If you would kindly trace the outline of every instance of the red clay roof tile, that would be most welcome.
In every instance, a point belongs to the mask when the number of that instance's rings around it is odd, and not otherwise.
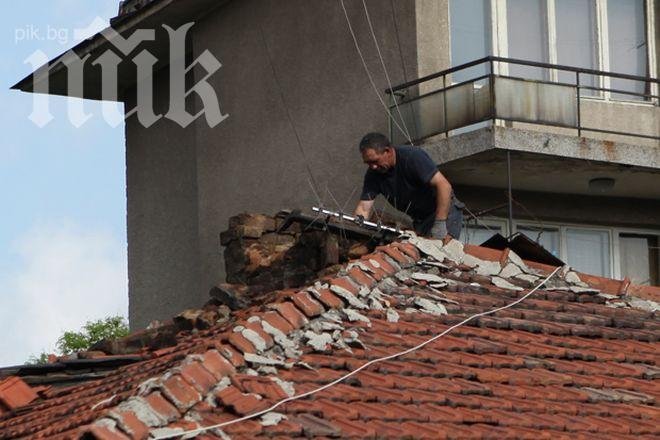
[[[303,291],[293,294],[291,298],[294,303],[308,318],[312,318],[320,315],[325,311],[322,305],[311,296],[310,293]]]
[[[605,297],[561,291],[539,291],[532,297],[505,311],[475,319],[417,351],[373,365],[346,380],[305,399],[292,401],[275,410],[287,418],[269,424],[258,418],[226,426],[221,429],[233,438],[351,437],[480,438],[639,438],[656,436],[660,389],[655,380],[659,374],[658,316],[648,311],[610,307]],[[32,436],[75,437],[81,426],[97,438],[143,437],[147,429],[164,427],[188,429],[236,420],[238,416],[265,409],[290,395],[304,393],[338,379],[375,358],[391,355],[419,344],[471,315],[507,304],[526,293],[494,287],[487,276],[476,275],[472,269],[447,260],[448,270],[425,264],[416,245],[399,243],[378,249],[323,285],[273,296],[271,303],[234,313],[231,328],[219,326],[177,336],[177,347],[150,352],[152,359],[125,366],[98,380],[61,390],[49,389],[20,414],[0,412],[0,432],[7,438]],[[464,251],[483,259],[507,263],[514,254],[465,246]],[[410,272],[423,272],[453,281],[451,285],[431,289],[431,281],[412,282]],[[328,336],[327,353],[316,353],[303,336],[307,331]],[[418,304],[420,297],[443,304],[449,315],[431,314]],[[582,280],[604,289],[620,288],[622,283],[579,275]],[[328,282],[354,295],[340,298],[328,289]],[[344,310],[362,302],[369,308],[348,312]],[[392,276],[402,266],[410,268],[398,278]],[[373,294],[375,279],[381,280],[378,296]],[[199,438],[218,438],[211,430]],[[529,264],[547,274],[548,267]],[[355,311],[361,320],[349,319]]]
[[[291,302],[286,301],[286,302],[277,303],[271,306],[279,312],[282,317],[291,325],[295,328],[300,328],[307,324],[308,320],[304,314]]]
[[[0,404],[4,406],[7,410],[15,409],[26,405],[30,403],[38,397],[36,392],[19,377],[10,377],[0,381]]]

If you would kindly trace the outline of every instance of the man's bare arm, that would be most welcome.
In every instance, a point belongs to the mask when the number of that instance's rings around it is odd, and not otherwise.
[[[439,172],[436,172],[430,181],[430,185],[436,188],[436,219],[442,220],[446,220],[448,216],[451,203],[451,197],[452,187],[448,180]]]
[[[363,216],[365,220],[368,220],[370,217],[372,209],[374,204],[374,200],[360,200],[354,212],[354,216]]]

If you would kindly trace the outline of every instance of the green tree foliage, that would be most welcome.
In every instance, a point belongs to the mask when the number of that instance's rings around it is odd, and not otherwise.
[[[78,332],[67,331],[57,340],[57,349],[64,355],[89,349],[94,344],[104,339],[117,339],[128,335],[129,331],[124,318],[120,316],[114,316],[102,320],[87,322],[83,327],[82,331]]]
[[[42,352],[39,356],[35,356],[35,355],[30,356],[26,363],[28,365],[44,365],[48,363],[48,354],[44,352]]]
[[[56,346],[60,355],[68,355],[77,352],[87,350],[94,344],[105,339],[111,340],[121,338],[129,334],[128,326],[125,319],[120,316],[114,316],[99,320],[87,322],[79,332],[67,331],[58,339]],[[43,353],[38,356],[31,356],[27,362],[29,364],[42,365],[48,363],[48,354]]]

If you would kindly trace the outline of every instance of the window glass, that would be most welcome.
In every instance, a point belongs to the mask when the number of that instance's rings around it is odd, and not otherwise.
[[[524,234],[533,241],[537,242],[545,249],[553,255],[558,258],[560,257],[559,236],[559,230],[555,229],[526,226],[518,226],[517,231]]]
[[[491,54],[491,37],[490,0],[450,0],[451,65],[456,66],[473,61]],[[488,64],[482,65],[454,73],[451,80],[455,83],[465,81],[488,73]]]
[[[645,24],[645,0],[608,0],[607,5],[610,68],[611,72],[630,74],[640,76],[648,76],[647,51],[647,44]],[[646,85],[642,82],[611,78],[611,88],[639,93],[645,93]],[[621,94],[613,94],[613,98],[631,100],[644,98]]]
[[[580,229],[566,229],[566,236],[567,261],[569,265],[581,272],[594,275],[609,277],[611,276],[610,263],[610,239],[608,231]]]
[[[555,0],[555,14],[557,50],[557,63],[563,65],[598,70],[596,35],[596,12],[594,0]],[[574,84],[576,79],[574,72],[558,71],[558,78],[560,82]],[[590,75],[581,75],[580,80],[581,85],[595,86],[595,78]],[[584,90],[582,95],[591,95],[595,92]]]
[[[462,228],[460,241],[467,244],[480,245],[485,242],[497,233],[502,233],[502,228],[499,226],[488,225],[488,228],[482,225],[470,224]]]
[[[621,234],[619,238],[621,271],[621,276],[630,278],[633,283],[643,285],[658,285],[658,274],[659,270],[658,253],[658,237],[628,234]]]
[[[548,62],[547,21],[546,0],[507,0],[508,56],[511,58],[542,62]],[[511,76],[533,79],[547,79],[547,69],[509,64],[509,72]]]

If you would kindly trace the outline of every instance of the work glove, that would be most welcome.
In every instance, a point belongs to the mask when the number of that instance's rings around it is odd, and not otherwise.
[[[442,220],[436,219],[431,229],[430,234],[431,238],[436,239],[442,240],[446,237],[448,233],[447,229],[446,220]]]

